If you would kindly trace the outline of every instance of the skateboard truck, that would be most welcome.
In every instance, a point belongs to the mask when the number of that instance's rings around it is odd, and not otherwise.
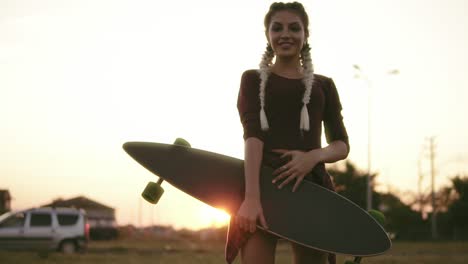
[[[369,214],[383,227],[385,223],[385,217],[383,213],[377,210],[373,210],[373,209],[368,211]],[[356,256],[353,261],[347,261],[343,264],[359,264],[361,263],[362,257]]]
[[[162,178],[158,178],[160,179],[156,183],[154,182],[149,182],[145,188],[141,195],[146,201],[153,204],[157,204],[164,192],[164,190],[161,185],[162,184],[164,180]],[[178,138],[174,141],[173,145],[183,146],[186,147],[190,148],[191,146],[189,142],[182,138]]]

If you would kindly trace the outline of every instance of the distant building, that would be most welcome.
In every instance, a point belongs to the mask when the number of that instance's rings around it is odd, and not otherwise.
[[[52,203],[42,206],[45,207],[71,207],[85,210],[87,214],[88,222],[90,225],[90,233],[91,239],[97,240],[106,239],[113,239],[118,236],[118,232],[115,215],[115,209],[102,204],[82,196],[66,200],[60,199],[55,199]]]
[[[8,190],[0,190],[0,214],[2,214],[6,212],[11,211],[11,198],[10,194]]]
[[[151,226],[146,228],[145,227],[144,232],[147,234],[160,238],[170,238],[174,237],[176,233],[172,226]]]

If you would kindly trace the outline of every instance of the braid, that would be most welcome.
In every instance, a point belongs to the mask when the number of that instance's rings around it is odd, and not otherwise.
[[[312,49],[306,41],[301,52],[301,56],[302,66],[304,70],[304,76],[302,80],[305,86],[304,96],[302,100],[303,104],[303,107],[301,111],[301,116],[300,127],[302,130],[309,131],[309,117],[307,109],[307,104],[309,104],[312,88],[314,80],[314,73],[310,50]]]
[[[259,95],[261,108],[260,115],[261,128],[265,131],[269,129],[268,121],[266,115],[264,108],[265,104],[265,89],[266,85],[270,72],[270,65],[272,64],[273,56],[274,58],[274,53],[272,48],[269,43],[266,48],[266,50],[262,56],[262,59],[259,66],[260,67],[259,71],[260,77],[261,82],[260,83]]]

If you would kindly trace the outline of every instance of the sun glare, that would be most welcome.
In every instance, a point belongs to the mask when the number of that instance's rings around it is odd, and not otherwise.
[[[201,213],[207,224],[212,227],[218,227],[226,225],[229,221],[231,216],[221,209],[217,209],[208,205],[204,204],[201,210]]]

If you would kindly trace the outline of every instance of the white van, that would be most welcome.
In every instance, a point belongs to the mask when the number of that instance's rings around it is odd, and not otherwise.
[[[36,208],[22,211],[6,213],[0,216],[0,250],[7,249],[46,250],[58,250],[65,253],[72,253],[86,249],[89,238],[89,225],[87,222],[85,211],[72,208],[54,208],[47,207],[43,208]]]

